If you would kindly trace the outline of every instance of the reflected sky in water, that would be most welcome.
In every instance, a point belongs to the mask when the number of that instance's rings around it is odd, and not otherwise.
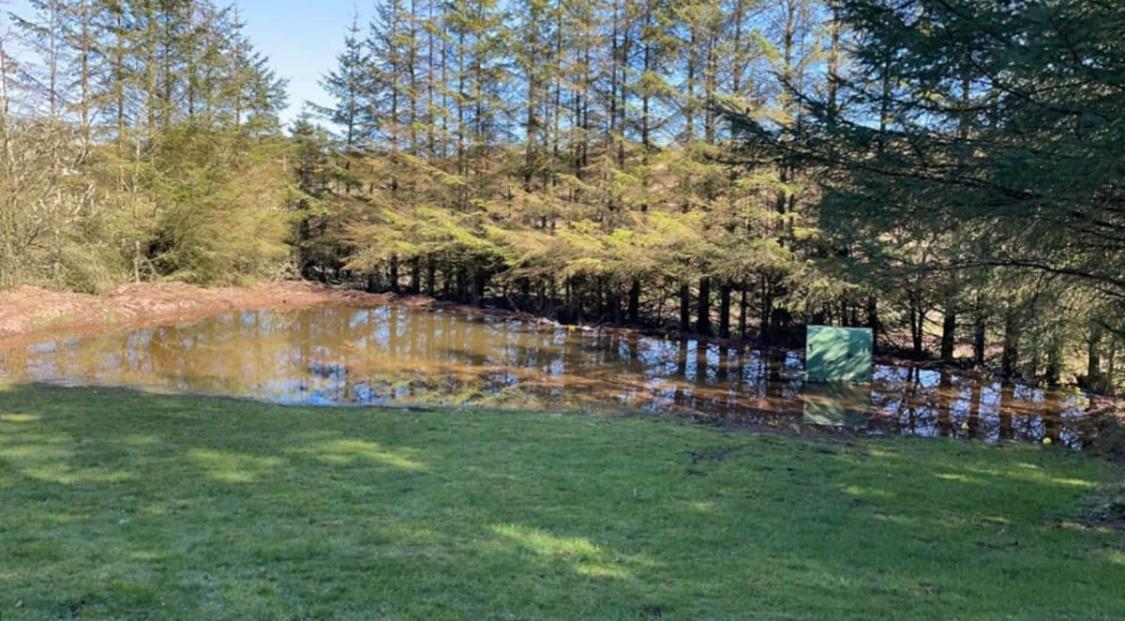
[[[828,426],[872,433],[1038,441],[1044,437],[1081,448],[1084,399],[1078,394],[1055,394],[1031,387],[981,383],[948,372],[878,365],[871,386],[805,386],[801,356],[793,352],[744,352],[692,340],[663,340],[611,331],[572,330],[457,309],[420,310],[394,305],[368,309],[331,306],[297,310],[262,310],[223,314],[188,324],[163,326],[82,338],[63,338],[0,352],[0,373],[11,380],[99,386],[129,386],[151,390],[246,397],[281,403],[329,405],[395,404],[410,405],[470,405],[575,409],[608,414],[625,410],[683,414],[725,422],[799,429]]]

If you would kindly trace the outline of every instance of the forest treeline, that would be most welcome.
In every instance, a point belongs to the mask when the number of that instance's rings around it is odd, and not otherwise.
[[[289,141],[282,135],[278,114],[285,101],[285,86],[246,37],[236,9],[201,0],[191,2],[140,0],[32,0],[30,14],[13,16],[0,44],[0,287],[28,282],[84,291],[103,290],[127,280],[172,278],[205,283],[280,276],[291,254],[292,223],[286,214],[295,186],[283,167]]]
[[[6,286],[27,281],[94,290],[127,279],[175,278],[207,283],[292,275],[518,308],[564,321],[626,324],[776,345],[796,342],[808,322],[873,327],[883,348],[951,360],[1051,384],[1076,376],[1088,386],[1109,390],[1121,371],[1117,353],[1125,334],[1125,105],[1125,6],[1097,1],[687,0],[379,0],[370,14],[345,25],[337,66],[325,70],[329,105],[312,107],[285,131],[277,121],[285,89],[245,37],[236,9],[201,1],[36,0],[34,15],[20,17],[3,58],[5,171],[0,207],[6,220],[0,276]]]

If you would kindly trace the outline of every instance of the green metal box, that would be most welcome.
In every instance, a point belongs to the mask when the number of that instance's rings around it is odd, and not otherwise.
[[[872,378],[873,362],[873,332],[866,328],[847,328],[823,326],[808,326],[806,345],[806,377],[809,382],[870,382]]]

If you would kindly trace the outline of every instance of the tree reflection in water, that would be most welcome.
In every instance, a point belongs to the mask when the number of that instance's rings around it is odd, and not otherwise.
[[[397,306],[370,308],[328,306],[299,310],[257,310],[219,315],[193,323],[156,327],[83,338],[62,338],[0,352],[0,370],[9,380],[54,382],[74,385],[129,386],[152,390],[226,395],[286,403],[338,405],[372,404],[469,405],[578,409],[609,414],[624,410],[679,413],[731,423],[801,428],[829,424],[867,432],[997,440],[1014,439],[1039,441],[1042,437],[1081,448],[1082,396],[1052,393],[1025,386],[983,384],[952,372],[881,365],[870,385],[852,388],[803,386],[801,358],[796,352],[737,350],[689,339],[662,340],[618,332],[577,330],[532,324],[458,309],[421,310]]]

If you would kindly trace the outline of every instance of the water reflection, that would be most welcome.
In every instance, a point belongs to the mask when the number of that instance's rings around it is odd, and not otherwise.
[[[567,408],[612,412],[625,408],[659,412],[679,412],[731,422],[790,427],[835,426],[871,433],[943,436],[989,440],[1050,438],[1080,448],[1083,409],[1079,398],[1031,388],[981,384],[955,374],[917,368],[877,366],[871,385],[845,387],[803,385],[801,358],[794,352],[739,351],[693,340],[662,340],[610,332],[594,332],[542,326],[461,310],[423,310],[388,306],[368,309],[345,307],[249,311],[216,316],[191,324],[164,326],[79,339],[65,338],[0,353],[0,371],[9,379],[83,385],[132,386],[155,390],[228,395],[302,404],[451,404]]]

